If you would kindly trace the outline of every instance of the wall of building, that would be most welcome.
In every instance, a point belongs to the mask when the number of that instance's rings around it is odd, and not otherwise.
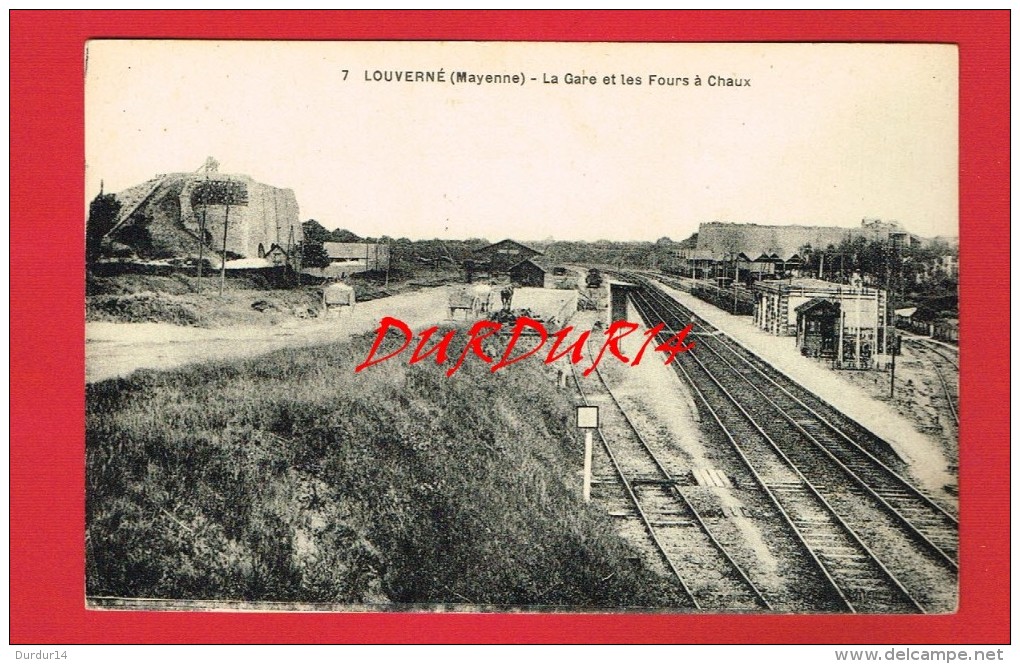
[[[175,256],[197,255],[204,212],[206,253],[214,254],[223,249],[224,222],[229,221],[227,227],[226,250],[235,257],[254,258],[259,256],[259,244],[267,252],[274,243],[287,250],[300,243],[302,236],[298,204],[293,190],[279,188],[257,182],[245,175],[210,174],[198,173],[174,173],[160,176],[116,194],[122,205],[120,224],[107,235],[111,240],[128,243],[136,252]],[[240,182],[247,194],[247,204],[230,206],[228,215],[225,205],[192,206],[192,198],[197,186],[209,180],[226,180]]]
[[[815,298],[826,299],[837,303],[841,306],[844,336],[856,336],[859,329],[862,336],[876,345],[876,352],[884,353],[885,332],[887,317],[887,297],[884,291],[877,289],[862,289],[854,290],[834,284],[831,288],[823,287],[801,287],[775,283],[765,287],[759,286],[754,290],[755,300],[753,319],[757,327],[777,336],[796,336],[796,308]]]
[[[844,240],[862,237],[868,240],[887,240],[895,232],[905,236],[910,236],[893,224],[866,220],[861,226],[849,228],[826,226],[801,226],[797,225],[783,226],[710,222],[699,224],[697,251],[710,251],[716,259],[724,259],[728,253],[743,252],[753,259],[761,252],[777,253],[783,260],[800,251],[805,244],[815,249],[824,249],[829,245],[838,246]]]
[[[511,282],[524,286],[541,288],[545,287],[547,274],[540,268],[530,263],[523,263],[512,268],[509,273]]]
[[[228,251],[244,257],[256,257],[260,242],[267,252],[272,244],[277,244],[286,250],[300,243],[303,237],[299,216],[299,209],[294,190],[283,189],[257,182],[244,175],[215,174],[211,179],[239,181],[245,187],[247,194],[247,204],[230,206],[228,211],[225,205],[210,205],[205,208],[207,233],[212,236],[212,249],[222,248],[224,220],[228,222],[226,247]],[[191,199],[194,188],[205,180],[205,174],[188,175],[186,183],[180,194],[181,219],[186,227],[197,235],[204,206],[191,206]]]

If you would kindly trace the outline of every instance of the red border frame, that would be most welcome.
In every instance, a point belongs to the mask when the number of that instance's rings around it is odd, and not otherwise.
[[[1003,266],[1009,265],[1009,11],[792,12],[782,11],[616,12],[40,12],[10,12],[10,275],[11,279],[10,636],[11,643],[594,642],[775,643],[1009,643],[1009,294]],[[83,256],[79,248],[83,214],[83,47],[87,38],[172,37],[260,39],[419,39],[582,41],[888,41],[957,43],[960,51],[961,300],[962,304],[961,599],[959,613],[943,616],[700,616],[650,615],[216,614],[84,611],[83,600],[83,374]]]

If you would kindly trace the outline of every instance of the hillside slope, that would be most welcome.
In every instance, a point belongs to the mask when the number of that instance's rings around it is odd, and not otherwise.
[[[579,501],[581,454],[569,396],[557,390],[538,363],[523,362],[493,376],[480,362],[469,362],[450,380],[433,364],[410,367],[394,359],[355,375],[352,368],[364,358],[372,339],[360,337],[347,344],[280,352],[255,360],[204,366],[169,372],[139,372],[131,378],[101,382],[87,387],[87,590],[93,596],[236,599],[350,603],[612,608],[681,606],[677,587],[639,566],[631,549],[615,536],[607,515]]]

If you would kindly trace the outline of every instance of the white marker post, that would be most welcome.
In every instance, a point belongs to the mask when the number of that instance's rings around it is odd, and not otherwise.
[[[592,462],[593,444],[593,430],[599,427],[599,411],[597,406],[577,406],[577,427],[585,430],[584,468],[583,475],[583,499],[586,503],[591,501]]]

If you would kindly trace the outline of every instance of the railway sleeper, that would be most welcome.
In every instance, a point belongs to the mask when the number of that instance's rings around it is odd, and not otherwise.
[[[649,518],[648,521],[649,525],[656,527],[679,527],[688,528],[694,526],[695,522],[692,520],[673,520]]]
[[[664,479],[660,478],[628,478],[629,483],[633,486],[641,485],[652,486],[673,486],[677,485],[677,480],[673,478]]]

